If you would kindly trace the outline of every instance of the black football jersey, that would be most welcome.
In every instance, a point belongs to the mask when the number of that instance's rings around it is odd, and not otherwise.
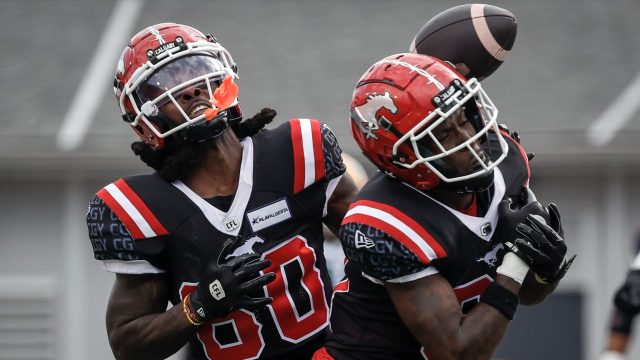
[[[402,322],[384,286],[383,282],[407,282],[438,273],[447,279],[453,287],[464,313],[468,312],[478,301],[481,294],[492,281],[506,251],[497,234],[498,204],[505,197],[519,195],[522,185],[528,185],[529,170],[527,157],[521,147],[505,133],[504,137],[510,146],[508,156],[494,169],[494,181],[490,189],[475,194],[475,214],[468,214],[451,208],[413,187],[381,173],[372,178],[361,191],[342,222],[340,239],[348,261],[345,268],[346,278],[336,285],[332,301],[330,334],[326,345],[328,353],[337,359],[425,359],[424,349]],[[491,134],[487,146],[499,146],[495,134]]]
[[[193,192],[181,181],[170,183],[164,181],[156,174],[127,177],[105,186],[90,204],[86,219],[95,258],[102,261],[104,268],[112,272],[129,274],[166,273],[170,281],[170,302],[177,304],[196,287],[203,267],[209,261],[217,258],[226,239],[239,234],[246,240],[228,256],[257,253],[272,263],[264,272],[275,272],[276,280],[264,287],[264,293],[255,295],[273,297],[273,304],[255,311],[236,310],[201,327],[195,338],[190,341],[191,359],[242,359],[293,358],[311,353],[324,342],[329,310],[329,301],[332,289],[323,254],[322,218],[326,215],[327,202],[345,170],[341,157],[341,151],[331,130],[316,120],[295,119],[272,130],[265,131],[242,141],[243,151],[238,189],[226,212],[219,209]]]

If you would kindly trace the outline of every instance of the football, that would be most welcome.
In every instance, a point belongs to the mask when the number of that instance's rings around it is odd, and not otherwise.
[[[517,21],[514,15],[508,10],[495,6],[483,4],[467,4],[450,8],[438,14],[430,20],[417,32],[410,46],[410,52],[432,56],[452,63],[461,74],[468,78],[474,77],[480,80],[487,78],[503,63],[509,54],[514,44],[517,32]]]

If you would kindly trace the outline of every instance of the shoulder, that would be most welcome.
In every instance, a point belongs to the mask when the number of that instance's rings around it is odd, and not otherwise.
[[[262,132],[253,138],[257,156],[263,156],[265,161],[273,163],[274,154],[277,154],[278,166],[284,170],[290,167],[290,172],[293,179],[293,194],[297,193],[316,183],[331,180],[338,177],[344,173],[345,169],[341,156],[341,150],[334,134],[327,125],[315,119],[306,119],[301,118],[290,120],[273,129]]]
[[[344,231],[345,239],[351,245],[356,245],[358,232],[362,226],[382,232],[409,251],[422,263],[426,265],[437,259],[447,257],[446,248],[437,237],[433,236],[421,222],[411,217],[402,207],[373,199],[364,199],[359,197],[350,207],[342,223],[341,231]]]
[[[169,184],[163,183],[157,176],[151,175],[141,175],[120,179],[105,186],[96,193],[96,197],[100,199],[104,205],[116,217],[122,222],[134,239],[141,239],[166,235],[169,233],[166,227],[160,221],[157,216],[157,211],[153,211],[149,206],[149,201],[151,194],[162,192],[167,188]]]
[[[89,204],[86,215],[88,233],[95,259],[100,260],[106,270],[113,272],[137,274],[146,273],[163,273],[163,266],[158,260],[158,255],[163,251],[165,234],[161,233],[150,237],[138,237],[138,239],[145,239],[145,244],[140,245],[129,229],[117,214],[100,196],[96,195]]]
[[[517,133],[512,133],[505,127],[501,127],[500,132],[508,148],[508,153],[505,159],[498,165],[504,177],[508,195],[514,191],[518,192],[522,186],[528,186],[529,180],[531,176],[531,172],[529,164],[529,159],[525,150],[521,144]],[[500,147],[497,135],[493,133],[489,135],[489,144],[490,148],[496,147]],[[495,153],[499,153],[497,148]]]

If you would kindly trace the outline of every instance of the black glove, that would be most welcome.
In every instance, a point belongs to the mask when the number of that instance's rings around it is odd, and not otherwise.
[[[617,291],[614,297],[614,303],[617,309],[622,313],[631,318],[635,317],[636,315],[640,313],[640,270],[630,270],[628,273],[624,283]]]
[[[272,297],[264,297],[252,298],[247,295],[253,291],[258,290],[275,279],[275,273],[269,273],[259,276],[259,272],[271,265],[269,260],[260,260],[260,255],[255,253],[242,255],[228,260],[224,260],[242,239],[240,236],[226,241],[217,260],[211,261],[205,266],[197,287],[191,294],[189,299],[191,308],[204,320],[224,316],[234,309],[241,308],[252,310],[271,303]]]
[[[566,273],[577,255],[573,255],[568,261],[565,257],[567,250],[566,244],[564,240],[556,230],[563,232],[560,223],[559,213],[556,206],[553,204],[548,207],[550,219],[549,222],[552,226],[548,225],[544,218],[538,215],[527,215],[527,223],[521,223],[516,226],[516,231],[522,236],[515,240],[514,244],[508,243],[505,244],[508,248],[522,259],[535,272],[537,280],[542,283],[549,283],[559,281]]]
[[[497,228],[500,235],[500,241],[503,243],[512,243],[520,236],[516,231],[516,226],[520,223],[525,223],[528,215],[533,214],[539,215],[546,219],[550,219],[547,210],[537,201],[533,192],[527,187],[523,186],[520,193],[516,197],[503,199],[500,203],[498,208],[499,218]]]

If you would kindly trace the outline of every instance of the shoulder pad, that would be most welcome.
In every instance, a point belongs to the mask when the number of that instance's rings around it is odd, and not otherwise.
[[[101,189],[96,195],[105,202],[105,203],[121,221],[134,239],[143,239],[161,236],[169,234],[167,230],[150,210],[148,206],[129,185],[124,179],[120,179]]]
[[[324,157],[322,149],[322,143],[321,124],[318,120],[312,119],[293,119],[288,122],[291,128],[291,139],[293,151],[294,169],[294,186],[293,190],[294,194],[299,192],[321,179],[325,177],[325,168]]]
[[[427,264],[436,259],[446,257],[447,253],[442,245],[418,223],[404,213],[392,206],[383,203],[367,200],[358,200],[351,205],[342,223],[343,226],[352,223],[366,224],[387,234],[395,240],[403,245],[413,253],[423,264]]]

